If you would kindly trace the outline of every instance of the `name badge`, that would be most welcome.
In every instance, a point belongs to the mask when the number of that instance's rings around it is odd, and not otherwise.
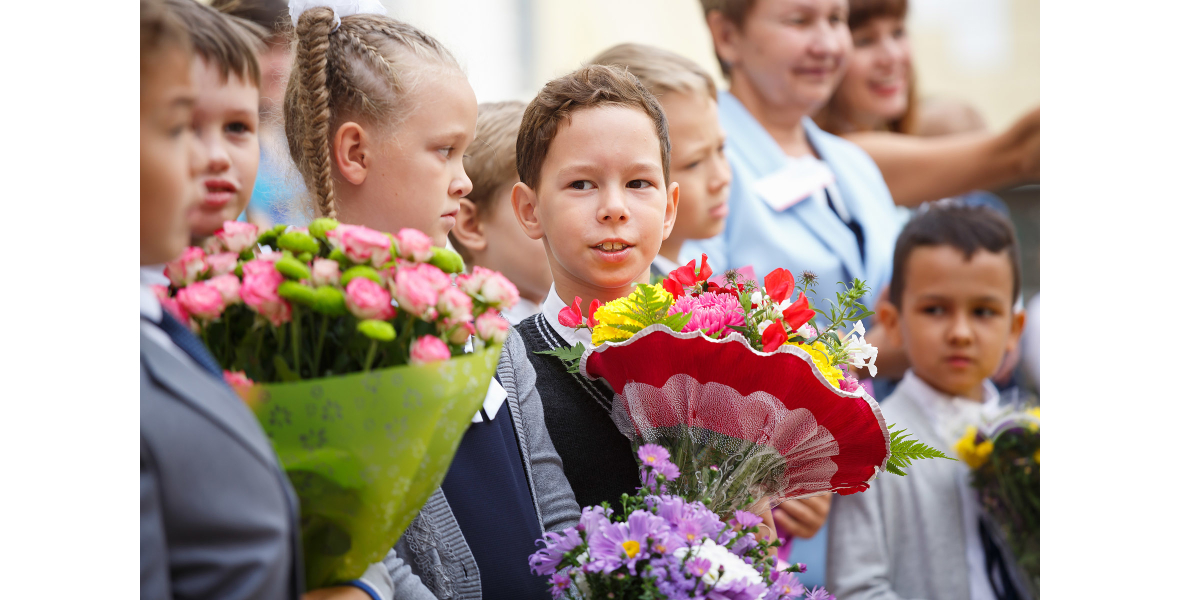
[[[794,158],[783,168],[755,182],[751,188],[772,209],[780,212],[821,191],[835,182],[834,174],[825,163],[809,156]]]

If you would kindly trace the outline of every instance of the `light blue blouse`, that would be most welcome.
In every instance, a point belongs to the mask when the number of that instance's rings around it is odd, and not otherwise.
[[[890,193],[875,162],[855,144],[821,130],[810,118],[803,118],[804,131],[813,149],[832,171],[839,194],[852,217],[861,224],[865,239],[865,257],[862,261],[855,234],[829,206],[825,193],[817,193],[777,212],[763,196],[773,194],[773,190],[756,191],[756,182],[780,172],[792,161],[738,99],[726,91],[719,94],[719,117],[727,136],[726,153],[733,171],[730,195],[730,211],[725,231],[712,239],[687,241],[680,255],[682,263],[706,253],[714,272],[751,265],[760,278],[779,266],[790,270],[797,279],[805,269],[819,275],[815,299],[834,298],[843,288],[838,283],[860,278],[870,286],[873,294],[861,301],[871,309],[876,295],[890,281],[893,249],[902,224]]]

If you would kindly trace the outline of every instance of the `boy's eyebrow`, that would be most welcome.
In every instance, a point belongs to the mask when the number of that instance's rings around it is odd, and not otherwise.
[[[968,302],[985,302],[1004,303],[1005,301],[998,296],[989,294],[969,297]],[[948,297],[936,294],[925,294],[916,299],[920,302],[927,301],[947,301],[952,299]]]
[[[589,162],[577,162],[566,166],[558,170],[555,175],[559,180],[574,173],[589,172],[596,172],[601,170],[601,166],[597,163]],[[626,170],[628,171],[649,170],[659,172],[662,176],[662,165],[647,161],[639,161],[627,165]]]

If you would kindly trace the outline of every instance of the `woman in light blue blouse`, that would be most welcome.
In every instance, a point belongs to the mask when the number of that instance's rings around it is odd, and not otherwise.
[[[721,123],[728,136],[726,150],[733,171],[729,216],[725,231],[717,238],[686,243],[681,255],[682,262],[706,252],[715,271],[751,265],[760,277],[780,266],[798,274],[807,269],[819,277],[815,298],[835,298],[840,282],[866,281],[874,294],[864,301],[870,307],[890,278],[893,249],[900,230],[899,213],[877,166],[860,147],[819,129],[809,116],[825,105],[843,76],[852,44],[847,22],[847,0],[701,0],[717,55],[731,88],[718,96]],[[821,529],[830,508],[830,495],[783,503],[773,511],[778,532],[794,546],[788,560],[810,563],[804,584],[823,584],[826,532]],[[883,347],[876,363],[884,370],[890,358]],[[779,557],[788,559],[785,546]]]

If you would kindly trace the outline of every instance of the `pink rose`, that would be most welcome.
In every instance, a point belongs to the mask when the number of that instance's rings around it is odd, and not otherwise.
[[[330,259],[320,258],[315,258],[311,268],[311,278],[312,282],[315,286],[334,285],[339,283],[341,275],[339,265],[336,261]]]
[[[378,284],[364,277],[356,277],[350,281],[345,290],[345,298],[346,304],[351,313],[359,319],[372,319],[385,320],[391,318],[394,314],[390,294]]]
[[[164,273],[176,288],[180,288],[193,282],[206,268],[204,251],[197,247],[190,246],[175,260],[166,264]]]
[[[471,321],[472,317],[473,304],[471,298],[465,293],[454,287],[448,287],[439,294],[437,305],[437,309],[440,315],[446,317],[451,321]]]
[[[195,282],[177,291],[177,300],[184,309],[191,315],[203,319],[209,320],[218,318],[225,309],[225,301],[218,289],[204,282]]]
[[[511,308],[519,299],[519,293],[516,287],[505,277],[499,272],[491,271],[484,280],[480,289],[480,293],[489,304],[498,309]]]
[[[393,291],[399,306],[411,314],[420,317],[425,317],[431,314],[437,315],[437,310],[431,310],[438,302],[440,292],[449,288],[450,279],[446,274],[436,267],[428,264],[414,264],[400,267],[394,276]]]
[[[279,296],[277,292],[279,285],[284,282],[284,277],[275,268],[274,264],[264,259],[257,259],[248,262],[243,265],[244,276],[240,288],[240,297],[247,305],[266,318],[275,326],[282,325],[291,319],[291,308],[288,302]]]
[[[170,298],[168,287],[163,285],[151,285],[150,287],[153,293],[157,299],[161,302],[165,300]]]
[[[475,329],[472,323],[468,322],[458,322],[453,325],[448,334],[448,339],[451,344],[458,345],[465,344],[468,338],[475,333]],[[451,325],[449,322],[447,325]]]
[[[255,383],[250,379],[248,378],[244,372],[238,371],[233,371],[223,370],[223,379],[232,386],[237,387],[252,387]]]
[[[203,250],[207,255],[211,255],[225,252],[225,248],[219,239],[214,235],[206,238],[202,241],[201,246]]]
[[[434,336],[426,335],[411,341],[409,363],[412,365],[420,365],[440,361],[444,361],[451,358],[451,354],[447,345],[440,339]]]
[[[160,298],[161,307],[165,310],[181,323],[191,327],[190,316],[175,298],[170,297]]]
[[[461,274],[457,276],[456,281],[457,287],[469,295],[473,296],[480,293],[480,290],[488,274],[494,272],[479,266],[474,266],[472,274]]]
[[[482,339],[488,342],[495,343],[501,343],[506,339],[510,325],[507,320],[503,319],[495,310],[490,310],[485,312],[475,319],[475,325],[476,334]]]
[[[392,242],[386,234],[361,226],[341,224],[326,234],[333,246],[341,249],[351,261],[362,264],[371,262],[374,267],[379,267],[388,262],[391,256],[391,250]]]
[[[234,274],[224,274],[212,278],[205,283],[214,288],[220,293],[226,305],[230,305],[235,304],[241,301],[240,294],[241,282]]]
[[[261,253],[257,258],[263,261],[271,263],[275,263],[283,257],[283,255],[281,252],[272,251]]]
[[[209,269],[211,276],[218,276],[233,272],[238,260],[238,255],[230,252],[225,252],[206,256],[205,262]]]
[[[433,254],[431,238],[424,233],[416,229],[402,228],[395,236],[398,246],[399,257],[419,263],[429,261]]]
[[[258,227],[247,222],[231,221],[225,221],[222,228],[214,234],[221,242],[228,251],[237,254],[253,247],[257,242],[259,235]]]

